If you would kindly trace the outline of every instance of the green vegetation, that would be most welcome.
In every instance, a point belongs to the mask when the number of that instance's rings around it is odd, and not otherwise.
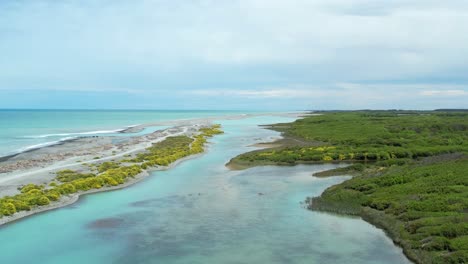
[[[101,173],[107,171],[107,170],[112,169],[119,168],[120,165],[118,163],[112,162],[104,162],[98,166],[98,172]]]
[[[61,182],[70,182],[74,180],[84,178],[95,177],[96,175],[92,173],[81,173],[71,170],[66,169],[68,170],[63,170],[56,173],[57,177],[55,178]]]
[[[298,120],[290,124],[281,124],[273,126],[273,129],[284,132],[284,137],[297,138],[306,143],[301,146],[289,146],[247,153],[234,158],[232,163],[245,166],[267,164],[293,165],[299,163],[313,163],[351,161],[374,162],[378,161],[380,166],[402,165],[413,159],[446,153],[463,152],[468,151],[468,113],[460,113],[428,112],[420,113],[376,112],[351,112],[329,113],[319,116],[313,116]]]
[[[136,163],[142,163],[142,166],[146,167],[161,166],[167,166],[174,161],[189,155],[191,150],[190,146],[195,139],[185,136],[177,136],[175,137],[169,137],[165,140],[161,142],[156,143],[151,147],[147,149],[147,152],[138,154],[135,158],[126,161]]]
[[[201,133],[192,138],[185,136],[181,136],[169,137],[165,140],[157,143],[147,149],[147,152],[138,154],[135,158],[126,161],[140,164],[144,168],[156,166],[167,166],[177,160],[187,156],[200,153],[204,151],[203,147],[206,142],[206,138],[214,136],[214,135],[223,133],[220,129],[220,125],[215,125],[209,128],[200,128]]]
[[[363,173],[366,169],[365,165],[361,163],[356,163],[345,167],[344,167],[318,172],[313,174],[313,176],[320,177],[326,177],[342,175],[354,175]]]
[[[26,211],[30,210],[34,206],[39,206],[46,205],[53,201],[57,200],[55,192],[48,190],[44,190],[44,187],[42,186],[32,184],[28,184],[20,189],[20,193],[12,197],[7,196],[0,199],[0,216],[6,216],[11,215],[19,211]]]
[[[354,178],[343,183],[327,189],[320,197],[309,199],[309,207],[313,209],[361,215],[372,223],[378,223],[382,220],[388,222],[385,227],[392,237],[402,245],[409,256],[421,263],[463,263],[468,262],[468,156],[456,158],[451,161],[441,161],[431,164],[426,164],[422,162],[401,166],[395,166],[386,170],[380,175],[373,173]]]
[[[54,201],[59,200],[61,196],[92,190],[96,190],[106,187],[111,187],[121,185],[137,175],[147,168],[155,166],[166,166],[179,159],[191,155],[203,152],[203,148],[207,138],[217,134],[223,133],[220,129],[220,125],[215,125],[208,128],[201,128],[200,133],[192,138],[184,136],[169,137],[163,141],[154,144],[143,153],[138,154],[136,158],[129,160],[121,160],[127,164],[124,166],[117,162],[110,161],[101,163],[97,167],[98,174],[68,170],[69,169],[56,172],[56,182],[49,183],[47,187],[32,184],[28,184],[19,189],[20,193],[16,195],[0,198],[0,217],[12,215],[19,211],[28,211],[35,207],[47,205]],[[95,168],[95,166],[90,166],[90,168]]]
[[[115,186],[124,183],[129,177],[134,177],[141,172],[141,168],[137,165],[132,165],[108,170],[98,175],[80,173],[69,170],[64,170],[57,173],[57,179],[62,184],[49,184],[49,188],[32,184],[29,184],[20,189],[21,193],[13,196],[7,196],[0,199],[0,216],[8,216],[13,214],[18,211],[29,211],[34,207],[47,205],[52,201],[58,201],[62,195],[67,195],[82,191],[87,191],[93,189],[99,189],[105,186]]]
[[[300,163],[353,162],[351,166],[318,173],[315,175],[321,177],[346,174],[359,175],[350,180],[329,188],[319,197],[307,199],[309,209],[356,215],[384,229],[396,243],[402,246],[406,255],[417,263],[468,263],[468,112],[433,112],[365,111],[360,112],[345,112],[325,113],[319,116],[310,116],[292,123],[273,125],[272,128],[281,132],[291,142],[296,141],[300,143],[243,154],[231,160],[230,165],[240,168],[265,164],[292,165]]]

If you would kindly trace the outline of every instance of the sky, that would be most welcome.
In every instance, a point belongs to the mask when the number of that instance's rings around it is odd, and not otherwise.
[[[468,108],[468,0],[282,0],[0,0],[0,108],[93,109],[206,109],[295,110],[366,109],[413,109]]]

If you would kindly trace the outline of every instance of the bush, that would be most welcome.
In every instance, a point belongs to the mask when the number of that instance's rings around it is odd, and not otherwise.
[[[106,171],[110,169],[118,168],[119,166],[119,164],[114,162],[104,162],[98,166],[98,172],[100,172],[101,173]]]
[[[83,173],[67,169],[56,172],[56,179],[63,184],[58,184],[54,182],[49,183],[49,189],[44,189],[44,186],[32,184],[28,184],[18,189],[21,193],[11,197],[0,198],[0,217],[14,214],[18,211],[29,210],[34,206],[43,206],[60,199],[61,195],[66,195],[75,193],[78,191],[85,191],[93,189],[99,189],[105,186],[115,186],[122,184],[130,178],[137,176],[142,170],[148,167],[157,165],[166,166],[175,161],[186,156],[202,152],[207,137],[222,133],[218,124],[210,128],[204,128],[200,129],[201,133],[193,138],[185,136],[170,137],[163,141],[155,144],[151,147],[147,149],[147,152],[138,154],[136,158],[126,162],[141,163],[128,166],[121,166],[115,162],[104,162],[97,167],[99,174],[87,173]]]
[[[50,204],[50,200],[45,196],[40,196],[37,201],[37,205],[41,206]]]
[[[468,235],[464,236],[463,236],[455,238],[450,241],[450,248],[453,250],[468,250]]]
[[[79,179],[86,178],[95,177],[96,175],[92,173],[81,173],[71,170],[61,170],[63,171],[59,171],[55,174],[57,175],[57,179],[62,182],[70,182],[74,180]]]
[[[61,195],[60,194],[60,193],[54,190],[51,190],[46,193],[47,198],[51,201],[55,201],[59,200]]]
[[[76,192],[76,189],[73,184],[67,183],[60,185],[57,187],[53,189],[59,192],[59,193],[63,195],[64,194],[71,194]]]
[[[16,208],[14,204],[10,202],[6,203],[1,204],[1,211],[2,215],[9,216],[14,214],[15,212],[16,214]]]
[[[448,250],[450,247],[450,243],[448,239],[443,237],[437,237],[439,236],[435,237],[432,237],[430,241],[422,246],[422,249],[429,251],[437,251]]]
[[[43,188],[43,187],[38,185],[32,184],[28,184],[26,185],[20,189],[21,193],[27,193],[33,190],[37,190],[41,191]]]

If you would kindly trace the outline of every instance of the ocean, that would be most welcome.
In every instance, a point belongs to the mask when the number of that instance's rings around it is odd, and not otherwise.
[[[61,141],[81,136],[95,136],[99,135],[122,136],[130,136],[139,135],[152,132],[155,130],[167,128],[169,126],[161,126],[149,128],[137,134],[122,134],[118,132],[130,126],[148,123],[162,122],[186,119],[213,117],[218,117],[259,112],[233,111],[190,111],[182,110],[178,111],[152,110],[0,110],[0,157],[31,149],[45,146],[57,143]]]

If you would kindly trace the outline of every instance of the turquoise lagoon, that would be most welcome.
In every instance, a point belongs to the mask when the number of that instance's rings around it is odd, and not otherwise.
[[[198,263],[202,264],[235,263],[409,263],[398,247],[380,230],[358,218],[345,217],[309,211],[303,208],[302,201],[308,196],[316,196],[329,186],[344,181],[347,177],[319,179],[311,176],[312,172],[327,169],[334,165],[316,165],[288,167],[265,166],[241,171],[228,171],[224,165],[228,160],[238,154],[254,149],[251,145],[262,139],[279,135],[273,131],[262,129],[259,125],[293,120],[274,116],[264,116],[239,120],[220,120],[226,133],[213,138],[207,152],[200,157],[183,162],[171,170],[154,172],[150,177],[126,189],[81,197],[80,201],[74,205],[24,219],[0,228],[0,263]]]

